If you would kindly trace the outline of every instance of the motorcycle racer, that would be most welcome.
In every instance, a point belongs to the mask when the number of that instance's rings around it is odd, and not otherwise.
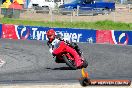
[[[62,52],[62,50],[61,46],[63,46],[63,44],[61,44],[61,41],[66,41],[64,42],[70,45],[67,45],[65,49],[66,49],[66,51],[72,54],[75,59],[75,63],[77,67],[78,68],[80,68],[83,64],[83,60],[82,62],[80,55],[82,54],[80,53],[79,55],[77,51],[76,53],[76,50],[71,47],[73,46],[67,38],[62,38],[61,35],[56,35],[55,31],[53,29],[49,29],[51,30],[48,30],[46,34],[48,39],[47,45],[49,46],[49,50],[52,55],[55,56],[61,52]],[[77,47],[77,48],[79,52],[79,48],[78,48],[76,44],[74,42],[74,46],[75,44],[76,46],[73,47]],[[60,48],[58,48],[59,46],[60,44]],[[57,57],[56,60],[57,62]]]

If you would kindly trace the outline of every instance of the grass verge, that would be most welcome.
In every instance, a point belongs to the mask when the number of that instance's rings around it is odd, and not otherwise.
[[[56,22],[58,21],[54,22],[49,22],[39,21],[23,20],[15,19],[5,18],[1,18],[0,21],[0,23],[13,24],[19,25],[23,25],[27,26],[25,25],[36,26],[40,26],[49,27],[53,27],[68,28],[84,28],[89,29],[89,28],[101,30],[132,30],[132,23],[127,23],[115,22],[107,20],[103,21],[91,22]]]

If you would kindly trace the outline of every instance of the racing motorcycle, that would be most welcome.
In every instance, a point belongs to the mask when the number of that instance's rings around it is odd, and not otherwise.
[[[86,61],[82,55],[82,53],[79,49],[78,51],[78,47],[77,43],[75,43],[69,44],[64,41],[62,41],[58,44],[58,48],[61,47],[60,49],[62,50],[60,53],[54,56],[56,64],[57,63],[66,63],[66,65],[67,65],[72,69],[74,70],[79,69],[75,64],[75,59],[71,53],[67,52],[65,48],[68,46],[72,47],[72,49],[76,50],[77,54],[80,56],[82,61],[83,61],[83,66],[82,64],[81,69],[82,67],[86,68],[88,66],[88,62]]]

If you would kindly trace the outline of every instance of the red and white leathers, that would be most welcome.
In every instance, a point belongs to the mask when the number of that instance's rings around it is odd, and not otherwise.
[[[66,42],[63,42],[67,40],[66,38],[63,38],[64,41],[62,41],[56,38],[51,42],[49,44],[50,50],[49,48],[50,53],[54,55],[58,55],[60,53],[65,51],[71,53],[75,59],[75,63],[77,67],[81,67],[83,63],[82,59],[81,58],[76,51],[76,50],[64,43]]]

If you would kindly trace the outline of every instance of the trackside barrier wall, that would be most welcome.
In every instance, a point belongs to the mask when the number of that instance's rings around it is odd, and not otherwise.
[[[52,29],[48,27],[43,27],[31,26],[15,25],[7,24],[3,24],[2,27],[2,38],[15,39],[22,39],[37,40],[47,40],[47,38],[46,34],[47,30]],[[93,43],[97,42],[96,41],[96,30],[91,30],[93,29],[89,30],[83,29],[79,29],[63,28],[51,28],[55,30],[57,34],[61,34],[64,37],[70,38],[68,39],[74,42],[88,42],[86,41]]]
[[[108,30],[97,30],[96,33],[96,43],[106,43],[113,44],[128,45],[132,45],[132,31],[122,31]]]
[[[101,30],[87,29],[71,28],[51,28],[55,30],[57,34],[61,34],[64,37],[66,37],[70,39],[71,41],[76,42],[80,42],[97,43],[102,43],[115,44],[128,45],[132,45],[132,31],[123,31],[107,30]],[[29,26],[17,25],[7,24],[3,24],[1,25],[0,23],[0,32],[1,38],[12,39],[21,39],[38,40],[47,40],[46,34],[47,30],[52,29],[48,27]]]

